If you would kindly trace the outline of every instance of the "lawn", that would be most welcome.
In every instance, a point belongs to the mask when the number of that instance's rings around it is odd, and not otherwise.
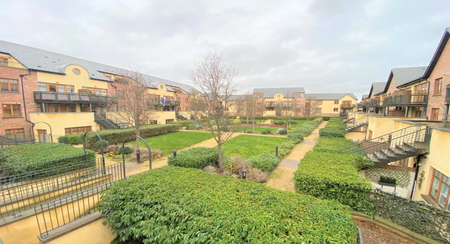
[[[178,150],[192,145],[212,138],[212,133],[196,132],[173,132],[168,134],[147,138],[145,139],[151,148],[157,149],[164,153],[168,153],[174,150]],[[126,145],[136,146],[136,142],[131,142]],[[145,147],[145,145],[141,140],[140,147]]]
[[[277,137],[254,136],[246,135],[239,135],[227,141],[223,146],[224,155],[229,156],[239,156],[245,158],[253,156],[257,156],[262,153],[266,153],[275,155],[275,149],[276,145],[281,145],[286,140],[285,138]]]
[[[245,127],[247,128],[247,131],[253,131],[253,126],[251,125],[248,126],[234,126],[232,127],[235,132],[239,132],[243,133]],[[268,129],[272,131],[275,133],[277,132],[278,128],[270,127],[256,127],[255,125],[255,132],[260,132],[264,131]]]

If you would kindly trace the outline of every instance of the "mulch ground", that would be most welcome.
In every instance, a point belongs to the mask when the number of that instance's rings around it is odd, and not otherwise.
[[[416,244],[416,242],[412,242],[388,230],[368,222],[360,220],[354,220],[354,223],[361,229],[363,242],[365,244],[392,244],[390,243],[399,244]]]

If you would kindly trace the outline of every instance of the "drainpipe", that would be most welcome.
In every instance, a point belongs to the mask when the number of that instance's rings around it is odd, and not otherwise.
[[[425,116],[426,120],[428,120],[427,112],[429,99],[430,97],[430,82],[428,77],[427,81],[428,85],[427,92],[427,97],[426,106],[425,106],[423,111]]]
[[[23,104],[24,111],[25,121],[30,123],[33,124],[30,120],[28,120],[26,105],[25,97],[24,93],[25,93],[24,89],[24,85],[23,78],[24,76],[31,75],[31,72],[30,69],[28,74],[22,74],[20,75],[21,83],[22,96]],[[32,132],[30,136],[34,139],[34,132]]]
[[[413,199],[414,191],[415,191],[415,187],[417,183],[417,179],[420,166],[421,166],[420,161],[423,156],[424,155],[418,155],[417,158],[416,163],[414,165],[415,169],[415,173],[414,177],[413,184],[410,197],[411,201]]]

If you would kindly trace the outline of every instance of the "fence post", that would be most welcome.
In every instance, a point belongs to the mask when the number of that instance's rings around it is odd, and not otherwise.
[[[173,156],[176,157],[177,155],[177,153],[175,149],[173,152]]]
[[[278,158],[279,150],[279,146],[277,144],[276,149],[276,155]]]

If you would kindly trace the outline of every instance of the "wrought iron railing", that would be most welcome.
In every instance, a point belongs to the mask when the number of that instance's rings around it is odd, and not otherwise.
[[[72,93],[53,92],[41,91],[34,91],[34,98],[36,103],[52,102],[57,103],[80,103],[103,104],[113,104],[117,103],[117,99],[114,97],[96,95],[92,94]]]
[[[54,200],[34,206],[34,213],[36,216],[38,227],[40,233],[38,237],[41,241],[49,237],[50,234],[59,228],[75,221],[81,218],[94,214],[97,210],[96,204],[100,199],[102,192],[108,189],[115,182],[111,181],[101,185],[88,189]]]
[[[20,145],[21,144],[26,144],[33,143],[36,141],[33,139],[15,139],[0,135],[0,149],[3,148]]]
[[[386,97],[384,100],[384,105],[387,106],[399,106],[418,105],[425,105],[427,101],[427,95],[414,95],[409,94],[405,95],[398,95]]]
[[[112,182],[123,178],[123,168],[121,164],[117,164],[106,166],[104,170],[99,162],[96,166],[90,162],[80,162],[80,163],[64,166],[66,172],[68,167],[71,172],[64,173],[42,178],[40,176],[43,172],[32,173],[1,178],[0,195],[0,216],[4,223],[9,223],[32,215],[34,211],[30,211],[35,205],[46,202],[109,182]],[[57,173],[62,167],[50,169]]]
[[[95,122],[99,123],[99,124],[108,129],[120,129],[120,126],[110,120],[107,119],[101,116],[95,115]]]
[[[343,108],[354,108],[357,106],[354,104],[349,104],[343,103],[343,105],[342,103],[340,107]]]

